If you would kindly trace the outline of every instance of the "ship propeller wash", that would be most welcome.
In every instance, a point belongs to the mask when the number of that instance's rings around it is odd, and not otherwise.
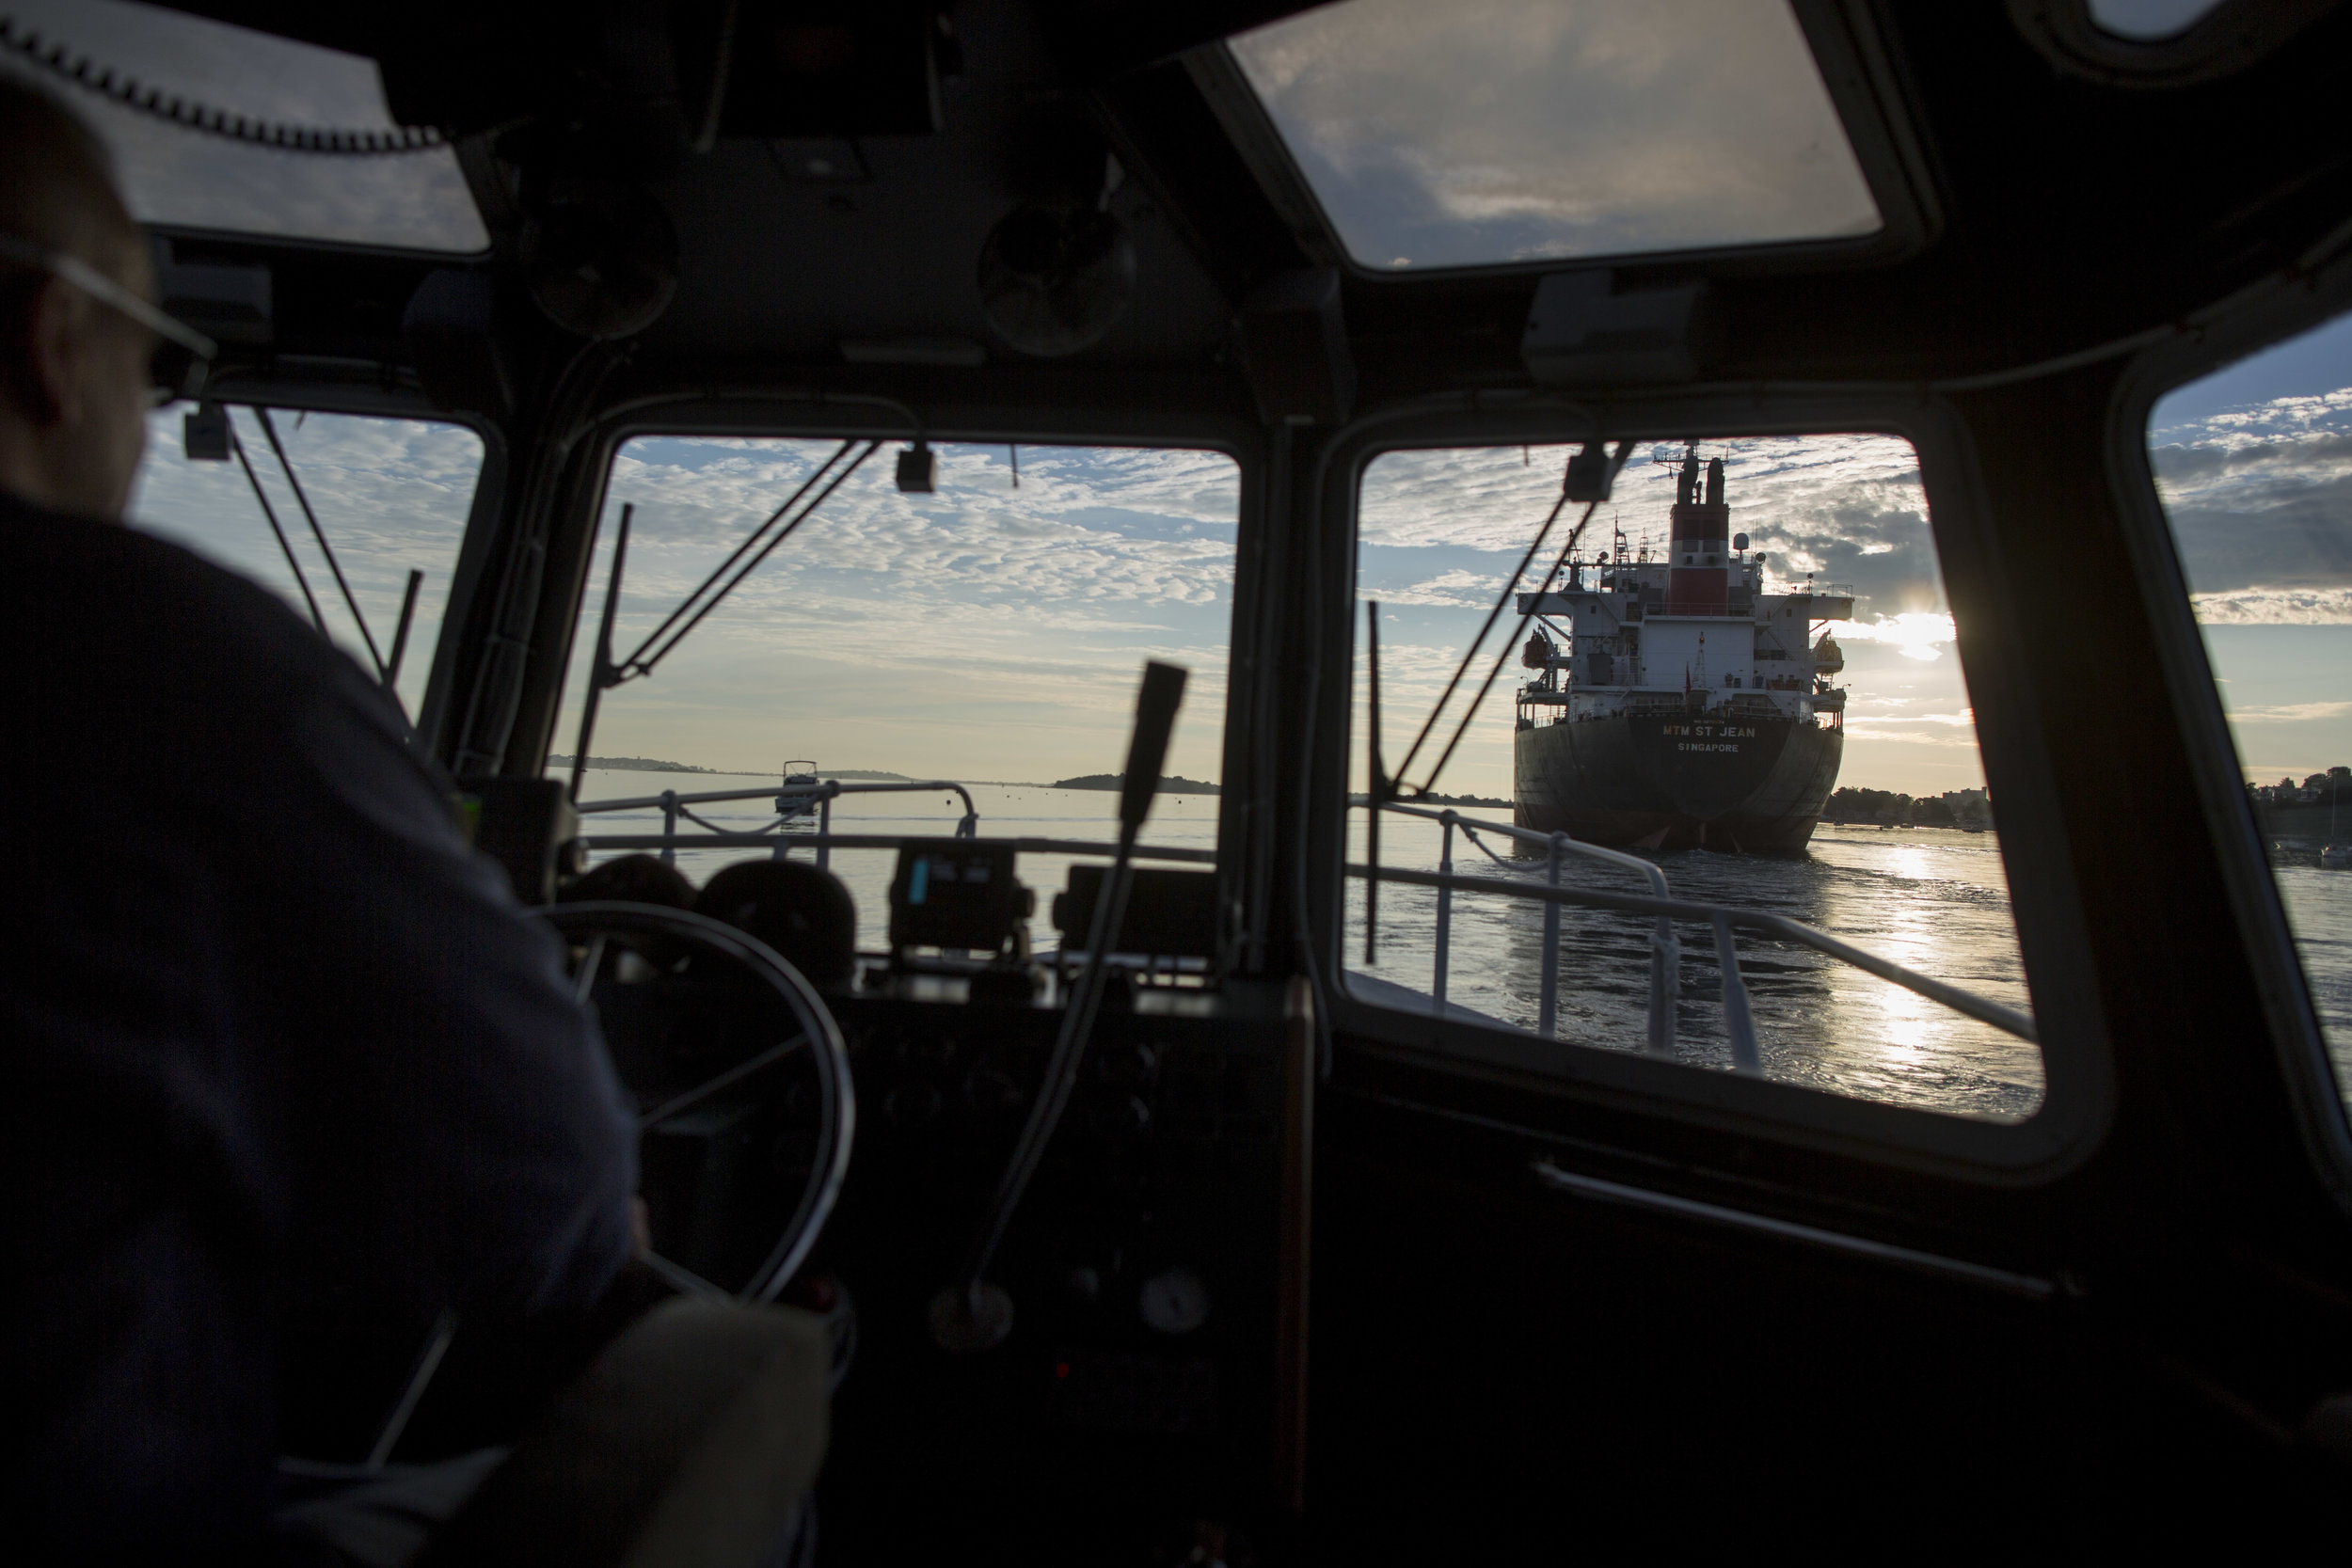
[[[1693,444],[1680,461],[1669,553],[1659,559],[1618,547],[1589,562],[1571,557],[1557,580],[1518,597],[1520,612],[1536,620],[1521,658],[1536,674],[1517,693],[1515,816],[1521,826],[1604,845],[1788,854],[1805,847],[1836,781],[1842,757],[1845,691],[1831,683],[1844,660],[1825,624],[1851,617],[1851,588],[1763,594],[1764,555],[1747,555],[1747,535],[1729,537],[1723,459],[1702,463]]]

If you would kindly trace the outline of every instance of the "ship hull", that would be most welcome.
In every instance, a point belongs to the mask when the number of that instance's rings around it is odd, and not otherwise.
[[[1842,759],[1842,732],[1788,718],[1649,713],[1538,725],[1517,733],[1515,817],[1518,825],[1601,845],[1677,849],[1702,847],[1733,852],[1794,853],[1805,847],[1832,789]]]

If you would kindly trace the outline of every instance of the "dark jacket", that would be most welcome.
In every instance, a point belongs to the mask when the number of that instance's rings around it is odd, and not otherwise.
[[[437,1313],[509,1325],[583,1311],[627,1260],[634,1127],[592,1022],[568,995],[554,939],[518,910],[500,873],[462,843],[445,779],[411,751],[400,715],[358,669],[263,590],[151,536],[0,500],[0,698],[7,724],[5,802],[18,867],[0,958],[0,1201],[8,1237],[0,1280],[0,1426],[7,1429],[6,1532],[44,1558],[155,1547],[167,1559],[240,1553],[263,1531],[289,1408],[346,1409],[352,1433],[373,1429]]]

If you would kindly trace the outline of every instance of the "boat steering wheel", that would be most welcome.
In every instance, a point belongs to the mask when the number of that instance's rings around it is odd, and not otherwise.
[[[604,1017],[617,1069],[637,1104],[642,1155],[655,1138],[732,1112],[739,1122],[787,1100],[815,1123],[814,1133],[777,1136],[773,1147],[796,1151],[790,1160],[732,1160],[723,1171],[696,1180],[688,1223],[669,1226],[657,1207],[654,1240],[683,1227],[687,1243],[707,1246],[709,1229],[744,1206],[771,1214],[782,1207],[772,1188],[755,1192],[779,1164],[806,1165],[806,1178],[781,1231],[739,1281],[719,1285],[675,1259],[649,1252],[644,1263],[675,1287],[691,1294],[773,1302],[807,1259],[837,1200],[850,1162],[854,1128],[854,1097],[850,1058],[837,1021],[803,975],[771,948],[735,927],[688,911],[634,902],[580,902],[539,911],[565,942],[575,995]],[[720,1015],[693,1016],[713,990],[707,960],[736,977]],[[605,960],[614,948],[668,959],[631,977]],[[785,1096],[753,1094],[771,1086],[755,1082],[797,1063],[805,1076]],[[763,1013],[781,1013],[776,1022],[742,1024]],[[647,1019],[660,1021],[648,1044]]]

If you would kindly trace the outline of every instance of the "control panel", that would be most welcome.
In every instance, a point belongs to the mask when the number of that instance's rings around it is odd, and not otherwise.
[[[954,1273],[1020,1131],[1052,1048],[1059,1012],[1047,1006],[968,1006],[864,997],[835,1004],[856,1063],[861,1120],[850,1180],[814,1266],[841,1280],[858,1302],[861,1353],[834,1402],[835,1446],[819,1498],[828,1561],[892,1560],[953,1555],[959,1542],[988,1539],[1012,1561],[1184,1562],[1204,1532],[1237,1541],[1278,1529],[1295,1445],[1280,1431],[1304,1297],[1304,1164],[1312,1030],[1280,987],[1230,984],[1216,991],[1137,990],[1106,1006],[1066,1114],[988,1275],[1011,1299],[1011,1336],[993,1351],[942,1351],[928,1329],[927,1306]]]

